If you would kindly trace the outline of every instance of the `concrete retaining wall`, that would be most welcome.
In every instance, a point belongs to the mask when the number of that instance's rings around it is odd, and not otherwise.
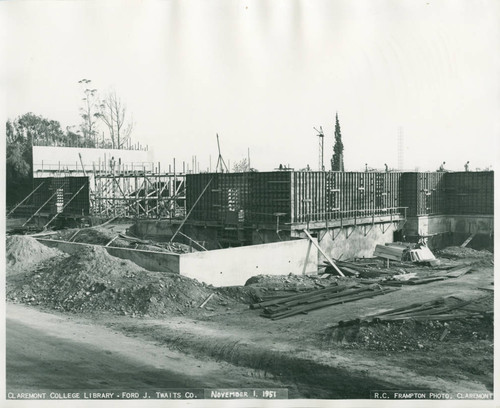
[[[318,255],[317,250],[309,240],[296,240],[260,245],[247,246],[186,254],[180,255],[180,269],[182,275],[192,278],[217,286],[244,285],[249,278],[260,274],[279,275],[294,274],[298,275],[316,272]]]
[[[109,247],[99,246],[105,249],[111,255],[123,259],[127,259],[148,270],[153,271],[175,273],[179,273],[179,259],[181,255],[142,250],[138,250],[125,248]],[[54,247],[69,254],[75,255],[79,253],[82,247],[94,247],[99,245],[86,244],[46,239],[39,238],[38,241],[50,247]]]
[[[349,227],[330,229],[328,231],[322,230],[319,235],[319,243],[321,248],[330,256],[336,259],[347,259],[357,257],[373,257],[373,253],[377,244],[381,245],[394,241],[394,233],[396,230],[396,224],[390,223],[379,223],[372,225],[363,225],[355,227]],[[320,255],[322,259],[318,264],[322,265],[323,257]]]
[[[493,246],[494,219],[494,215],[437,215],[433,216],[426,216],[412,217],[408,218],[404,231],[405,234],[410,241],[415,241],[419,236],[428,236],[428,244],[430,248],[437,249],[454,245],[460,245],[469,236],[475,232],[477,235],[468,246],[476,249],[489,248]]]
[[[279,275],[312,273],[317,271],[317,250],[308,240],[296,240],[263,245],[258,245],[182,254],[169,254],[159,252],[112,247],[103,247],[111,255],[123,259],[127,259],[148,270],[155,271],[177,273],[216,286],[243,285],[249,278],[260,274]],[[38,241],[48,246],[57,248],[64,252],[74,255],[79,253],[83,247],[93,247],[97,245],[60,241],[40,238]]]
[[[408,234],[415,235],[427,235],[449,233],[467,233],[492,234],[494,227],[494,219],[493,215],[437,215],[433,216],[422,216],[409,218],[405,226],[405,230]]]

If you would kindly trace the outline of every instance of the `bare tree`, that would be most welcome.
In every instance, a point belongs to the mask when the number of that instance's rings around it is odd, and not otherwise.
[[[243,158],[243,159],[237,162],[233,165],[233,172],[238,173],[243,172],[247,172],[251,171],[247,158]]]
[[[105,98],[101,101],[99,118],[103,121],[108,128],[109,134],[113,148],[119,149],[126,145],[131,135],[133,127],[133,121],[129,118],[127,116],[126,106],[116,94],[114,90],[107,94]]]

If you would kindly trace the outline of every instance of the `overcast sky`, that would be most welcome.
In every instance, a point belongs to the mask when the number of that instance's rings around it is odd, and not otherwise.
[[[277,0],[145,1],[138,2],[18,1],[0,3],[1,22],[5,43],[1,66],[1,86],[6,92],[6,117],[11,119],[30,111],[61,122],[62,126],[79,124],[79,107],[82,95],[78,80],[86,77],[102,93],[112,87],[125,102],[136,123],[133,139],[154,148],[155,159],[166,163],[176,156],[178,164],[196,155],[202,170],[217,161],[216,133],[220,135],[223,158],[232,164],[250,153],[252,166],[262,171],[276,168],[281,162],[297,169],[307,166],[318,169],[318,139],[313,128],[322,126],[325,132],[325,163],[328,170],[332,152],[335,112],[339,114],[344,147],[346,170],[362,170],[365,163],[374,168],[397,167],[397,134],[400,126],[404,135],[404,164],[407,169],[435,170],[445,160],[449,169],[461,170],[468,159],[472,168],[491,166],[499,158],[500,66],[499,1],[452,0],[448,1]]]

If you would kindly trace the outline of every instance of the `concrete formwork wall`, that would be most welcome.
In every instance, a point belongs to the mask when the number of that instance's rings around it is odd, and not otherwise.
[[[27,202],[29,204],[33,204],[32,213],[38,210],[42,212],[57,213],[64,215],[74,215],[78,216],[89,215],[90,210],[89,191],[89,177],[48,177],[46,178],[37,178],[33,179],[33,190],[37,190]]]
[[[279,214],[280,222],[289,223],[301,223],[313,221],[322,221],[372,213],[381,214],[388,208],[399,207],[399,190],[401,173],[334,172],[290,171],[265,172],[225,174],[195,174],[187,176],[187,211],[193,208],[191,219],[198,221],[216,221],[222,224],[233,224],[239,221],[248,225],[267,225],[275,223]],[[201,194],[210,181],[209,187]]]
[[[250,277],[262,274],[274,275],[301,274],[313,273],[317,271],[317,250],[309,240],[300,240],[279,242],[263,245],[257,245],[186,254],[180,255],[180,270],[182,275],[192,278],[217,286],[243,285]]]
[[[320,247],[324,250],[326,254],[336,259],[347,259],[357,257],[373,257],[373,253],[377,244],[384,244],[394,241],[394,233],[397,229],[397,225],[393,223],[380,223],[372,225],[364,225],[353,227],[338,228],[320,231],[318,236],[321,237],[319,243]],[[319,256],[323,259],[319,262],[320,266],[325,259],[321,255]]]
[[[446,214],[464,214],[468,215],[473,214],[493,214],[494,210],[494,172],[457,172],[455,173],[447,173],[445,178],[446,200]]]

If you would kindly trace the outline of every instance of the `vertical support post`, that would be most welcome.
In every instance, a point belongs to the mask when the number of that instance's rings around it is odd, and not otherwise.
[[[161,171],[160,166],[160,162],[158,162],[157,184],[156,186],[157,192],[157,202],[156,209],[157,217],[160,218],[160,211],[161,191],[161,180],[160,175]]]
[[[172,188],[172,192],[171,196],[175,196],[176,194],[177,183],[176,172],[176,160],[174,156],[173,163],[174,179],[173,177],[174,183]],[[176,203],[175,199],[170,201],[170,219],[172,219],[172,214],[174,213],[175,216],[176,207]]]
[[[135,191],[135,205],[136,217],[140,216],[139,215],[139,197],[138,184],[137,173],[138,172],[134,171],[134,175]]]
[[[144,166],[144,171],[143,175],[144,179],[144,191],[145,205],[146,217],[148,216],[149,210],[149,199],[148,195],[149,192],[148,179],[146,175],[146,170]]]

